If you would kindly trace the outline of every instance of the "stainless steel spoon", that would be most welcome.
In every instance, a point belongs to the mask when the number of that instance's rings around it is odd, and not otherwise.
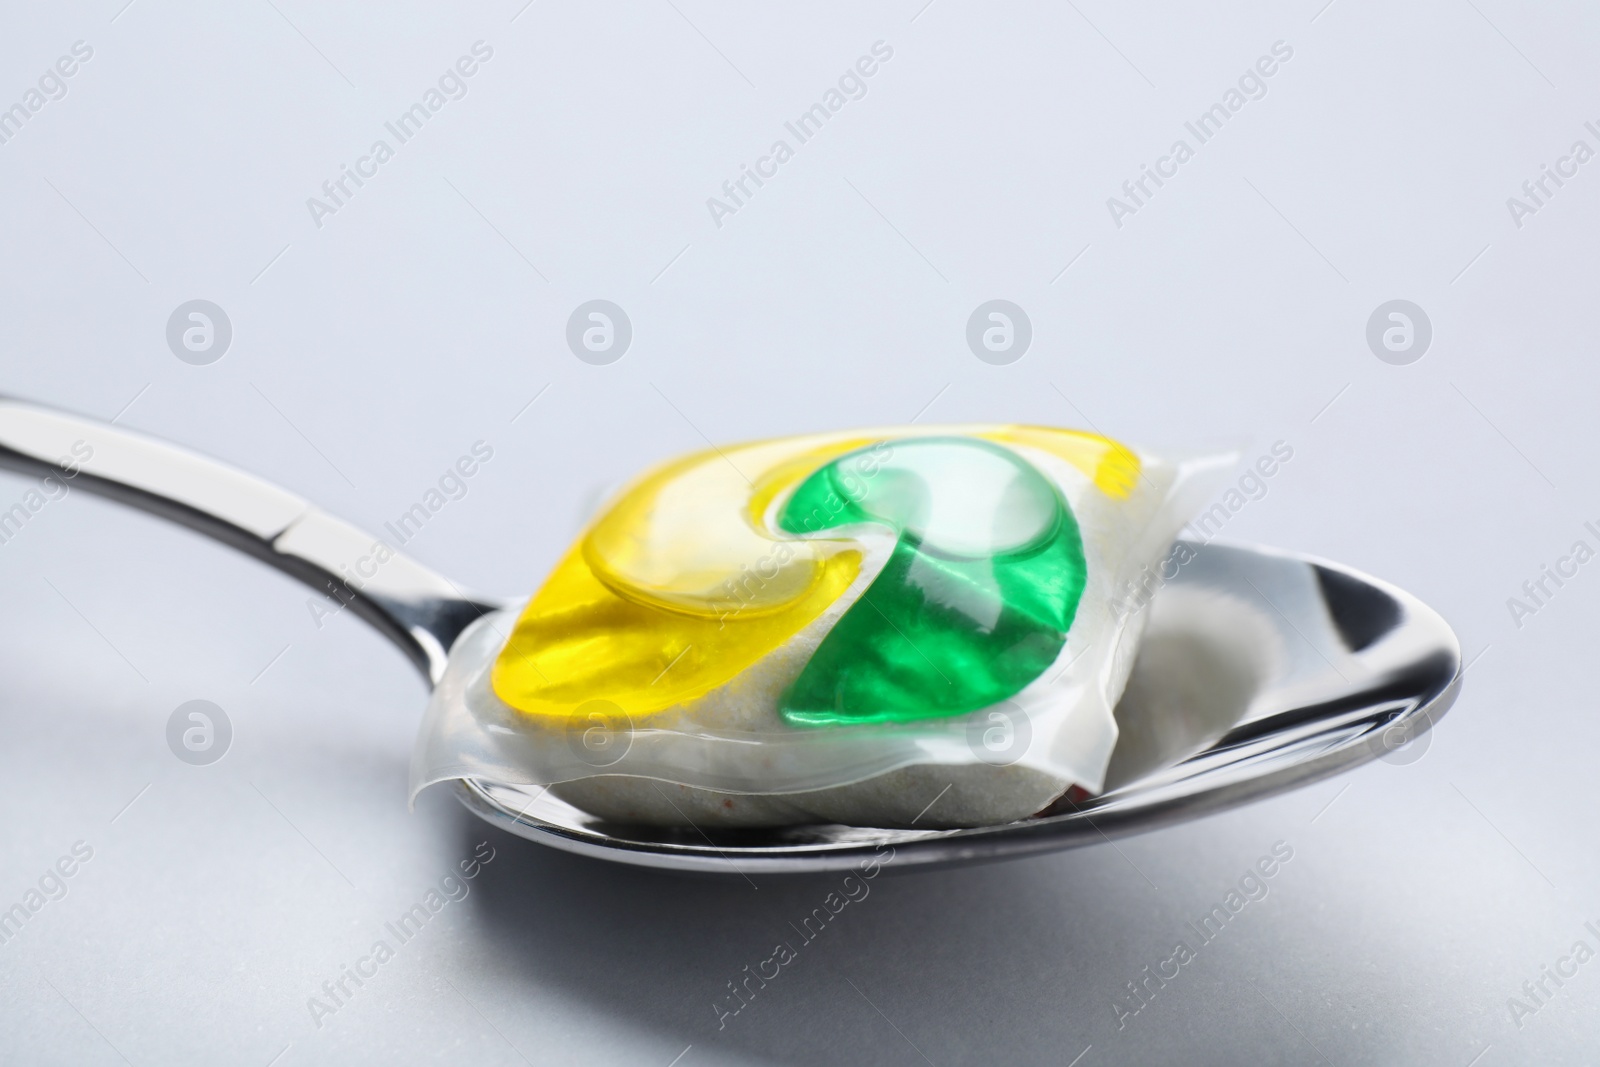
[[[911,831],[829,825],[758,831],[681,830],[606,824],[536,788],[470,778],[453,783],[465,807],[510,833],[572,852],[640,866],[716,873],[797,872],[844,869],[892,856],[895,869],[979,862],[1087,845],[1197,817],[1312,782],[1384,755],[1401,763],[1428,741],[1422,735],[1453,701],[1461,683],[1460,647],[1451,629],[1432,609],[1403,591],[1339,565],[1281,551],[1188,541],[1177,562],[1149,578],[1151,621],[1126,695],[1116,711],[1121,734],[1102,795],[1021,821],[976,829]],[[474,619],[507,603],[465,593],[451,581],[400,555],[374,569],[363,563],[379,540],[260,479],[157,439],[28,402],[0,398],[0,466],[37,476],[63,476],[63,462],[75,469],[74,485],[164,517],[247,552],[349,606],[402,649],[431,684],[438,684],[453,642]]]

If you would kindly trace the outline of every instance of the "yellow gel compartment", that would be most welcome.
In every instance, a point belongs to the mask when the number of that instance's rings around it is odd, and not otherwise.
[[[690,701],[731,681],[813,621],[850,587],[861,567],[862,553],[851,541],[829,536],[801,538],[768,528],[765,519],[772,506],[815,470],[849,452],[910,437],[959,435],[1039,449],[1072,464],[1112,499],[1126,499],[1138,481],[1139,461],[1126,447],[1098,435],[1046,427],[1009,426],[911,427],[787,438],[695,453],[656,467],[627,488],[564,556],[523,611],[491,671],[492,688],[503,702],[531,716],[565,718],[589,700],[608,700],[636,719]]]

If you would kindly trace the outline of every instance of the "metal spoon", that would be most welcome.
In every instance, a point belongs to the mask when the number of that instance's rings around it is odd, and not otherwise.
[[[979,862],[1083,846],[1193,818],[1316,781],[1386,754],[1397,761],[1454,701],[1461,682],[1461,648],[1449,626],[1429,607],[1401,590],[1339,565],[1281,551],[1186,541],[1167,566],[1144,583],[1152,618],[1118,715],[1121,734],[1103,794],[1014,823],[963,830],[899,830],[838,826],[739,831],[685,830],[606,824],[537,788],[473,779],[453,783],[466,808],[512,834],[572,852],[640,866],[716,873],[799,872],[845,869],[891,857],[895,869]],[[365,562],[377,539],[261,479],[156,439],[28,402],[0,398],[0,466],[37,476],[63,477],[63,462],[74,465],[74,485],[164,517],[234,546],[343,602],[399,646],[432,684],[438,684],[453,642],[474,619],[507,603],[472,595],[417,562],[398,555],[376,568]]]

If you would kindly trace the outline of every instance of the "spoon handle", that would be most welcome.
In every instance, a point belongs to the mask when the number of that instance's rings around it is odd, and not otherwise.
[[[383,541],[319,509],[301,497],[220,462],[146,435],[22,400],[0,397],[0,467],[82,488],[181,524],[263,560],[358,614],[401,648],[432,684],[439,682],[450,646],[468,624],[502,604],[464,593],[455,583],[394,550]],[[9,538],[28,515],[16,516],[19,506],[0,514],[0,535]]]

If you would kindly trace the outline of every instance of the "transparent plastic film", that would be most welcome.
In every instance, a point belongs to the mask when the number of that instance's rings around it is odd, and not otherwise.
[[[1165,458],[1136,452],[1099,435],[1045,427],[988,425],[883,429],[814,435],[708,450],[665,463],[637,479],[607,505],[522,608],[486,617],[462,635],[430,703],[413,758],[412,791],[461,776],[546,787],[603,818],[662,823],[907,822],[943,781],[955,792],[942,814],[919,825],[954,825],[1031,815],[1074,786],[1097,792],[1117,737],[1114,709],[1137,650],[1146,599],[1132,594],[1164,558],[1180,527],[1218,486],[1234,457]]]

